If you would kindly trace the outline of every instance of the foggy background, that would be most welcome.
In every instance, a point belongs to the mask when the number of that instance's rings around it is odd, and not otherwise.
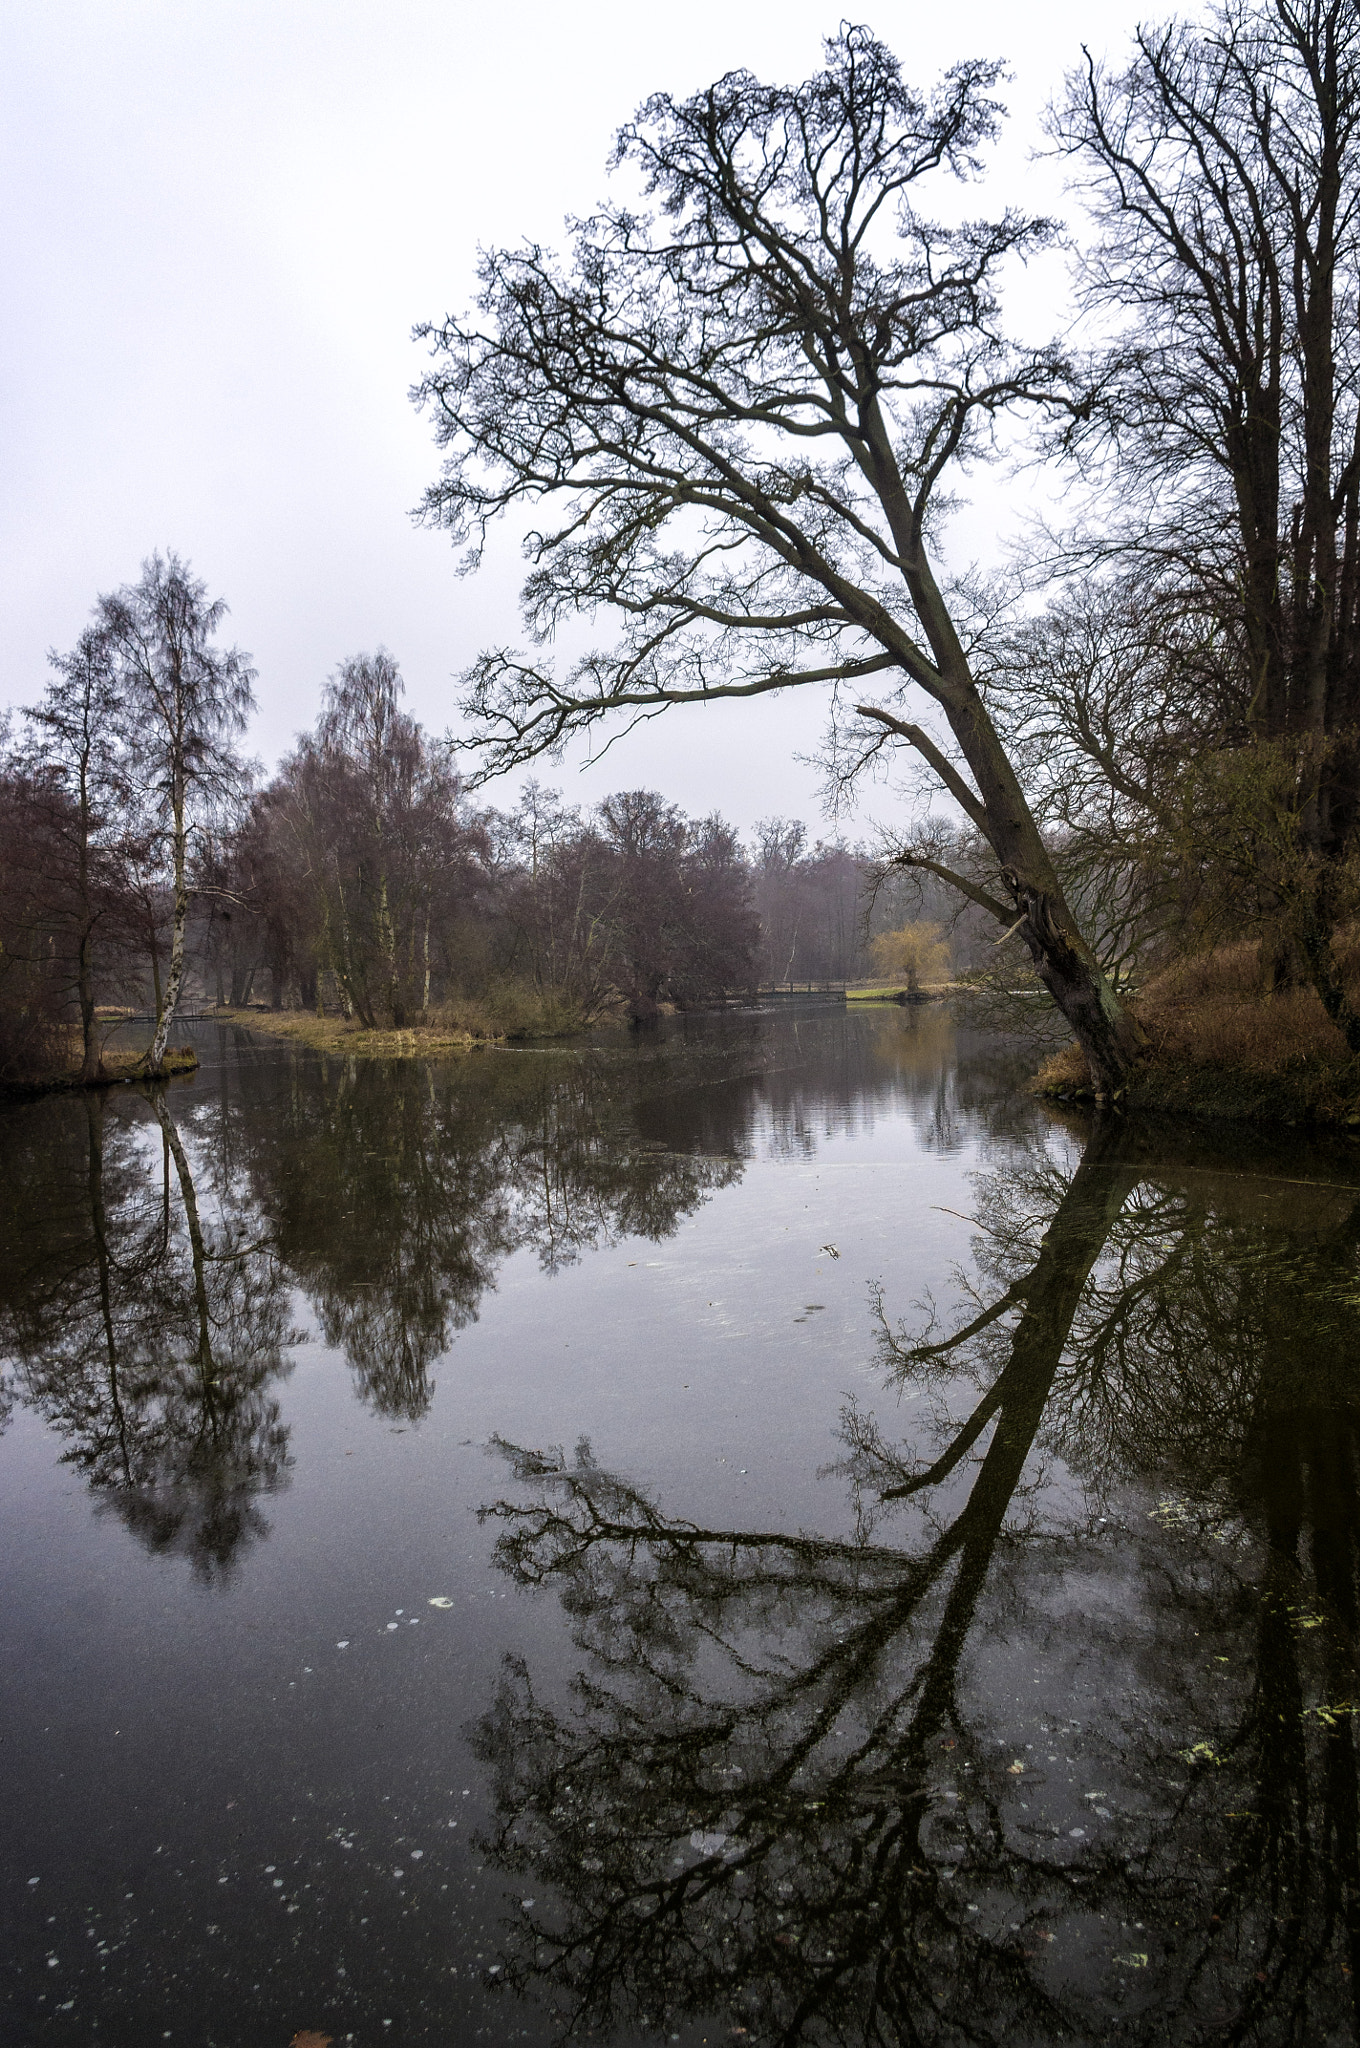
[[[46,649],[74,642],[97,592],[131,579],[152,548],[175,547],[232,609],[227,633],[255,656],[260,709],[248,742],[268,767],[314,717],[323,680],[344,656],[385,644],[401,663],[411,710],[437,732],[455,723],[455,677],[485,643],[520,643],[518,537],[505,531],[478,577],[460,580],[448,538],[416,527],[408,515],[438,467],[430,429],[406,395],[425,362],[410,327],[468,304],[479,241],[563,241],[562,218],[602,196],[610,137],[649,91],[690,92],[738,65],[789,82],[816,70],[836,7],[704,0],[672,10],[619,4],[470,6],[454,0],[193,0],[9,1],[0,10],[0,192],[5,284],[0,343],[4,462],[0,690],[7,705],[34,701],[43,687]],[[653,785],[694,815],[718,808],[743,829],[775,810],[819,822],[817,772],[793,758],[817,746],[826,702],[811,689],[760,703],[667,713],[581,772],[584,747],[544,774],[577,803],[622,786]],[[965,201],[971,213],[1017,205],[1077,218],[1056,165],[1030,162],[1041,108],[1087,40],[1117,59],[1140,7],[1053,0],[1041,10],[962,0],[948,7],[881,6],[864,17],[920,85],[959,57],[1005,55],[1016,74],[1003,94],[1012,116],[987,183]],[[1034,486],[984,472],[954,530],[956,552],[985,562],[1017,528]],[[1061,320],[1066,261],[1056,256],[1016,280],[1011,325],[1046,333]]]

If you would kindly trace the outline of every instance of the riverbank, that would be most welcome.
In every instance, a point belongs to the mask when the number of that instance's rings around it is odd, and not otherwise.
[[[1120,1097],[1124,1108],[1200,1118],[1360,1128],[1360,1061],[1349,1054],[1341,1033],[1330,1021],[1312,987],[1262,991],[1257,947],[1253,941],[1175,964],[1148,982],[1132,1005],[1150,1038],[1149,1056]],[[1035,1091],[1060,1100],[1087,1100],[1092,1094],[1083,1058],[1074,1041],[1048,1058],[1034,1079]]]
[[[74,1044],[65,1060],[49,1070],[24,1077],[0,1080],[0,1099],[29,1098],[55,1092],[85,1090],[176,1077],[194,1072],[199,1064],[198,1054],[191,1045],[167,1047],[161,1069],[154,1076],[145,1069],[145,1048],[105,1048],[100,1073],[93,1081],[82,1079],[83,1058],[79,1044]]]
[[[312,1011],[220,1008],[203,1013],[212,1021],[235,1025],[302,1044],[319,1051],[386,1058],[418,1058],[468,1052],[489,1044],[569,1036],[585,1028],[591,1019],[578,1005],[510,990],[482,999],[444,1005],[413,1026],[400,1029],[367,1028],[357,1019],[334,1015],[319,1016]]]

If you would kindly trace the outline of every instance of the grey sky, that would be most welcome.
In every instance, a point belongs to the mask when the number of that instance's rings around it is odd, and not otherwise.
[[[5,287],[0,336],[4,464],[0,689],[8,703],[31,701],[42,687],[46,648],[71,644],[97,591],[130,579],[152,547],[175,546],[232,606],[231,634],[256,655],[260,709],[252,745],[270,763],[314,714],[322,680],[344,655],[383,642],[401,662],[413,711],[438,730],[453,720],[453,677],[484,642],[517,640],[518,551],[508,542],[475,581],[459,581],[447,539],[415,528],[407,514],[437,466],[428,428],[406,400],[422,359],[408,337],[413,322],[465,304],[478,242],[560,237],[562,215],[600,196],[610,135],[648,90],[690,91],[736,65],[792,80],[814,70],[835,7],[698,0],[676,7],[331,0],[6,0],[0,12],[0,175]],[[791,758],[816,744],[823,714],[811,694],[758,705],[673,714],[622,742],[583,776],[569,764],[552,775],[577,802],[622,785],[653,784],[696,813],[718,806],[744,828],[774,809],[816,818],[816,776]],[[1004,54],[1014,67],[1009,132],[983,203],[1062,206],[1053,168],[1028,164],[1040,107],[1086,39],[1114,54],[1141,10],[1127,0],[1034,7],[959,0],[947,6],[881,6],[864,17],[922,83],[958,56]],[[963,543],[981,553],[1012,520],[999,485],[981,483]],[[1062,286],[1059,271],[1023,283],[1022,311],[1045,324]]]

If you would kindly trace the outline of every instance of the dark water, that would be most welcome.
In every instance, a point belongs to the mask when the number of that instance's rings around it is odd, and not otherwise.
[[[0,2040],[8,2044],[279,2044],[308,2029],[339,2042],[1023,2043],[1360,2041],[1360,1790],[1356,1765],[1360,1146],[1129,1124],[1060,1124],[1017,1089],[1025,1057],[930,1013],[826,1011],[701,1021],[585,1049],[489,1053],[441,1066],[344,1064],[204,1029],[201,1073],[161,1095],[41,1101],[0,1115],[0,1703]]]

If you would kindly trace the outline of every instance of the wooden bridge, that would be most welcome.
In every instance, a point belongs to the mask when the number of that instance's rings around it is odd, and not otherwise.
[[[734,999],[779,1000],[790,1001],[824,1000],[842,1002],[846,1000],[847,985],[845,981],[817,980],[797,980],[783,983],[765,985],[749,991],[732,992]]]

